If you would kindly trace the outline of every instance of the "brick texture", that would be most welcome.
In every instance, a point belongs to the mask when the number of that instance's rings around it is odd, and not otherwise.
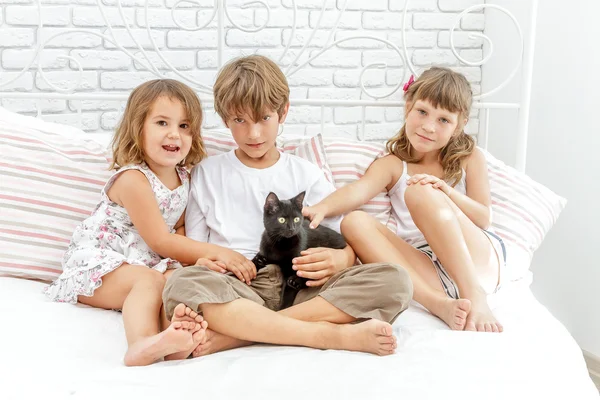
[[[292,36],[293,10],[291,0],[264,0],[270,7],[269,12],[260,5],[242,9],[247,0],[229,0],[223,35],[219,36],[216,17],[212,20],[214,0],[196,0],[195,4],[181,3],[173,13],[171,8],[178,0],[148,0],[148,12],[144,11],[146,0],[121,0],[122,13],[117,6],[117,0],[102,0],[104,15],[95,0],[42,0],[42,29],[38,38],[39,12],[34,0],[0,0],[0,92],[49,92],[52,84],[64,89],[80,81],[75,91],[85,93],[127,93],[140,83],[161,76],[185,80],[170,69],[175,68],[185,77],[212,86],[219,66],[219,43],[223,44],[222,63],[234,57],[256,53],[266,55],[277,61],[291,39],[291,48],[278,64],[287,72],[293,98],[358,100],[372,98],[361,92],[359,79],[363,68],[373,63],[387,63],[387,69],[369,68],[361,78],[368,91],[377,94],[390,92],[406,75],[404,58],[381,40],[388,40],[402,49],[402,24],[406,21],[406,43],[410,61],[419,72],[431,65],[445,65],[464,73],[478,92],[481,81],[481,68],[460,65],[450,48],[449,28],[456,25],[453,41],[458,52],[468,60],[477,61],[483,57],[483,40],[470,34],[482,32],[485,26],[484,13],[479,9],[457,21],[457,17],[466,8],[482,2],[477,0],[414,0],[409,3],[408,13],[404,19],[405,0],[297,0],[296,29]],[[95,100],[77,101],[55,100],[32,101],[0,97],[2,106],[18,112],[36,114],[38,106],[48,120],[80,126],[91,133],[110,133],[118,123],[125,101]],[[396,133],[403,119],[403,111],[371,107],[366,109],[366,119],[363,133],[360,108],[325,107],[324,134],[381,139]],[[321,107],[293,106],[286,124],[286,133],[310,135],[321,131]],[[205,127],[220,128],[223,124],[206,101]],[[320,28],[294,66],[289,67],[310,37],[318,23]],[[476,132],[479,114],[474,112],[468,129]],[[38,39],[45,43],[43,51],[35,58]],[[2,85],[18,76],[23,68],[30,66],[29,70],[7,85]],[[398,90],[389,99],[401,100],[402,90]],[[38,64],[43,69],[46,80],[37,72]],[[246,32],[265,25],[259,32]],[[324,46],[332,47],[318,56]],[[337,32],[330,34],[337,21]],[[337,20],[345,4],[344,14]]]

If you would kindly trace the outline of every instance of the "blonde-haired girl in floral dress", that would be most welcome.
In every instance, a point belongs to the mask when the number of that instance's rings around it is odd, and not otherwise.
[[[161,359],[184,359],[204,340],[207,322],[182,304],[178,305],[171,321],[166,320],[162,307],[162,292],[167,276],[175,268],[198,261],[212,269],[223,272],[224,263],[215,260],[215,246],[186,239],[183,224],[189,189],[189,176],[185,168],[199,163],[206,155],[200,133],[202,114],[200,102],[193,90],[180,82],[165,79],[146,82],[135,89],[129,99],[121,122],[113,139],[113,161],[111,168],[117,171],[103,188],[101,200],[92,215],[77,228],[62,263],[64,273],[44,291],[54,301],[86,304],[94,307],[122,310],[128,346],[124,359],[126,366],[147,365]]]

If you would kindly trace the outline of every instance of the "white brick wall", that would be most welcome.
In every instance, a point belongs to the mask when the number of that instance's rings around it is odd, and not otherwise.
[[[0,88],[0,92],[48,92],[52,89],[37,72],[39,62],[48,80],[58,87],[72,86],[79,76],[78,63],[84,69],[77,92],[96,93],[127,93],[137,85],[156,76],[145,68],[145,64],[133,59],[111,42],[115,42],[138,59],[146,60],[138,46],[143,47],[151,63],[165,76],[180,79],[159,56],[147,32],[146,25],[151,26],[151,34],[164,59],[183,74],[199,82],[212,85],[218,68],[217,48],[220,39],[225,45],[224,60],[256,52],[278,60],[291,37],[291,49],[280,63],[284,72],[310,36],[320,17],[323,0],[297,0],[297,29],[292,39],[292,2],[288,0],[265,0],[270,7],[270,18],[265,29],[255,33],[242,32],[226,19],[224,37],[219,39],[216,18],[210,22],[214,0],[195,0],[196,6],[183,3],[172,19],[171,8],[177,0],[148,0],[148,14],[143,10],[147,0],[121,0],[124,20],[117,6],[117,0],[101,0],[110,30],[95,0],[41,0],[43,6],[41,40],[45,42],[55,35],[60,34],[47,43],[38,60],[13,83]],[[374,93],[388,92],[403,78],[404,62],[390,47],[376,40],[360,39],[341,42],[287,78],[294,98],[354,99],[370,99],[359,87],[360,72],[367,64],[387,62],[389,69],[371,69],[365,72],[363,80],[368,90]],[[464,73],[473,84],[475,91],[480,90],[481,68],[460,66],[449,47],[449,30],[461,10],[482,2],[478,0],[411,0],[406,18],[406,38],[410,60],[419,71],[433,64],[450,66]],[[404,0],[325,0],[325,14],[309,47],[295,64],[304,63],[331,39],[330,43],[356,35],[367,35],[391,41],[401,48]],[[0,0],[0,84],[16,77],[34,55],[38,40],[39,11],[34,0]],[[36,113],[38,105],[47,120],[78,125],[92,133],[111,132],[119,119],[125,103],[120,101],[76,101],[54,100],[33,101],[2,98],[0,104],[9,109],[25,113]],[[468,60],[480,60],[483,56],[481,39],[471,37],[470,33],[483,31],[485,20],[482,11],[467,15],[457,24],[454,40],[457,51]],[[360,129],[360,108],[331,107],[325,109],[324,134],[355,137]],[[368,107],[366,111],[365,136],[372,139],[383,138],[396,132],[403,119],[402,110]],[[321,108],[292,107],[286,126],[286,134],[313,134],[321,131]],[[265,24],[267,13],[262,7],[240,8],[248,0],[228,0],[228,14],[238,26],[254,28]],[[206,104],[205,127],[222,127],[210,104]],[[346,1],[346,11],[339,22],[337,31],[330,39],[330,31]],[[477,112],[468,129],[477,130]],[[204,29],[193,31],[182,29],[178,25],[189,28],[207,25]],[[394,100],[402,99],[400,90],[390,97]],[[61,57],[74,57],[79,63]],[[108,39],[81,30],[113,38]]]

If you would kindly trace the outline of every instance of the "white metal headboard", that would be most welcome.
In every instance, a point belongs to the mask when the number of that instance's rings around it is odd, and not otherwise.
[[[209,82],[202,82],[184,71],[177,70],[163,55],[152,34],[149,18],[149,4],[154,0],[103,0],[115,3],[124,27],[140,52],[135,54],[120,43],[106,14],[106,7],[102,0],[97,0],[97,6],[105,23],[105,32],[95,29],[66,29],[45,38],[43,19],[45,7],[40,0],[35,0],[38,12],[37,39],[34,54],[21,71],[8,80],[1,78],[4,71],[0,71],[0,99],[26,99],[36,103],[44,99],[80,101],[93,100],[126,101],[129,93],[118,92],[106,93],[82,92],[78,90],[83,72],[81,61],[71,55],[60,55],[55,58],[72,62],[79,72],[79,80],[64,86],[54,84],[47,78],[41,60],[41,55],[51,41],[62,35],[75,33],[96,36],[111,44],[157,77],[165,77],[166,72],[196,89],[205,105],[212,103],[212,88]],[[506,8],[491,4],[472,5],[458,14],[449,32],[450,50],[462,65],[480,67],[489,61],[494,49],[492,40],[482,33],[472,32],[470,36],[482,39],[487,47],[487,54],[479,61],[468,61],[459,54],[454,43],[454,32],[464,16],[492,8],[507,15],[517,29],[520,41],[518,58],[513,69],[505,80],[493,89],[475,96],[473,108],[483,114],[477,138],[479,145],[486,148],[490,109],[513,109],[518,111],[518,135],[516,168],[524,172],[526,158],[527,136],[535,36],[536,14],[538,0],[530,0],[531,6],[529,31],[524,35],[515,16]],[[305,52],[322,25],[328,0],[323,0],[321,10],[314,28],[293,60],[282,69],[288,78],[338,44],[355,40],[372,40],[381,42],[396,52],[403,65],[403,77],[385,93],[371,91],[364,84],[364,75],[367,70],[389,68],[386,62],[374,62],[364,66],[359,74],[360,98],[355,100],[316,99],[292,97],[291,102],[293,106],[321,107],[321,129],[323,133],[326,107],[360,107],[361,115],[358,132],[358,140],[365,140],[366,109],[372,107],[403,108],[404,102],[393,98],[410,74],[418,75],[409,53],[406,32],[409,4],[409,0],[404,1],[401,35],[401,48],[389,40],[371,35],[358,33],[333,41],[334,36],[350,0],[337,0],[337,16],[323,45],[302,63],[298,61]],[[186,31],[199,31],[216,22],[217,58],[218,68],[226,62],[226,51],[225,35],[229,29],[237,29],[250,35],[266,28],[271,18],[270,0],[245,1],[234,0],[242,10],[253,7],[262,7],[267,16],[261,26],[249,28],[239,25],[230,14],[228,0],[166,0],[174,23],[180,29]],[[167,67],[159,69],[148,55],[143,45],[136,39],[127,20],[122,3],[128,1],[127,5],[143,4],[144,25],[153,49],[159,58]],[[212,15],[198,26],[192,27],[182,24],[177,15],[180,5],[206,6],[207,2],[212,3]],[[48,91],[22,92],[4,89],[31,70],[35,70],[37,75],[48,87]],[[505,88],[520,71],[521,77],[521,88],[518,102],[485,102],[484,100]],[[289,53],[297,26],[298,0],[281,0],[291,4],[293,23],[288,41],[277,61],[281,62]],[[41,107],[36,106],[37,115],[41,117]],[[81,117],[81,106],[76,110]],[[0,37],[0,50],[4,46]]]

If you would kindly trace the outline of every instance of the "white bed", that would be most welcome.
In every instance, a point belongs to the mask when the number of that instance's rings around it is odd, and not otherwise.
[[[13,278],[0,278],[0,313],[3,325],[0,352],[2,359],[0,366],[1,396],[2,400],[38,398],[101,399],[130,397],[144,399],[202,398],[211,399],[255,398],[268,399],[313,398],[373,399],[379,398],[418,399],[544,399],[555,398],[589,400],[600,398],[588,375],[581,351],[566,329],[533,297],[526,281],[505,286],[492,300],[495,313],[506,328],[503,334],[491,334],[450,331],[442,322],[414,303],[393,325],[399,346],[396,354],[386,357],[339,351],[323,351],[303,348],[258,346],[233,350],[197,359],[159,363],[149,367],[129,368],[123,366],[122,359],[126,346],[121,315],[117,312],[48,302],[41,293],[44,283]]]
[[[376,398],[421,399],[533,399],[560,398],[579,400],[600,399],[598,392],[588,375],[581,351],[567,330],[535,299],[530,290],[529,258],[513,258],[508,265],[508,275],[512,280],[489,300],[494,312],[505,328],[502,334],[455,332],[414,302],[393,325],[399,342],[396,354],[386,357],[347,352],[258,345],[191,360],[158,363],[149,367],[125,368],[122,362],[126,343],[121,315],[117,312],[49,302],[40,292],[46,283],[9,277],[0,277],[0,400],[42,398],[48,399],[78,399],[139,398],[147,400],[162,399],[212,399],[252,398],[269,399],[321,398],[368,399]],[[533,31],[529,35],[523,43],[520,68],[523,89],[518,103],[482,103],[483,95],[477,97],[475,107],[481,114],[479,144],[485,146],[490,109],[519,109],[519,142],[517,150],[517,168],[523,172],[525,164],[527,123],[532,59],[529,51],[533,41]],[[124,101],[128,93],[73,92],[76,82],[69,91],[59,90],[52,85],[43,93],[0,92],[0,97],[34,104],[43,108],[46,101],[71,100],[71,106],[80,107],[84,101]],[[292,99],[293,106],[320,107],[324,117],[326,107],[362,107],[362,121],[357,130],[359,139],[365,138],[365,109],[373,107],[398,107],[402,102],[388,98],[372,100],[345,100]],[[223,31],[223,6],[217,9],[219,33]],[[516,69],[496,90],[502,87],[516,74]],[[219,63],[222,56],[222,41],[218,41]],[[210,94],[210,86],[203,86],[198,90]],[[400,57],[407,52],[395,47]],[[530,27],[536,26],[534,15]],[[325,130],[321,119],[321,132]]]

